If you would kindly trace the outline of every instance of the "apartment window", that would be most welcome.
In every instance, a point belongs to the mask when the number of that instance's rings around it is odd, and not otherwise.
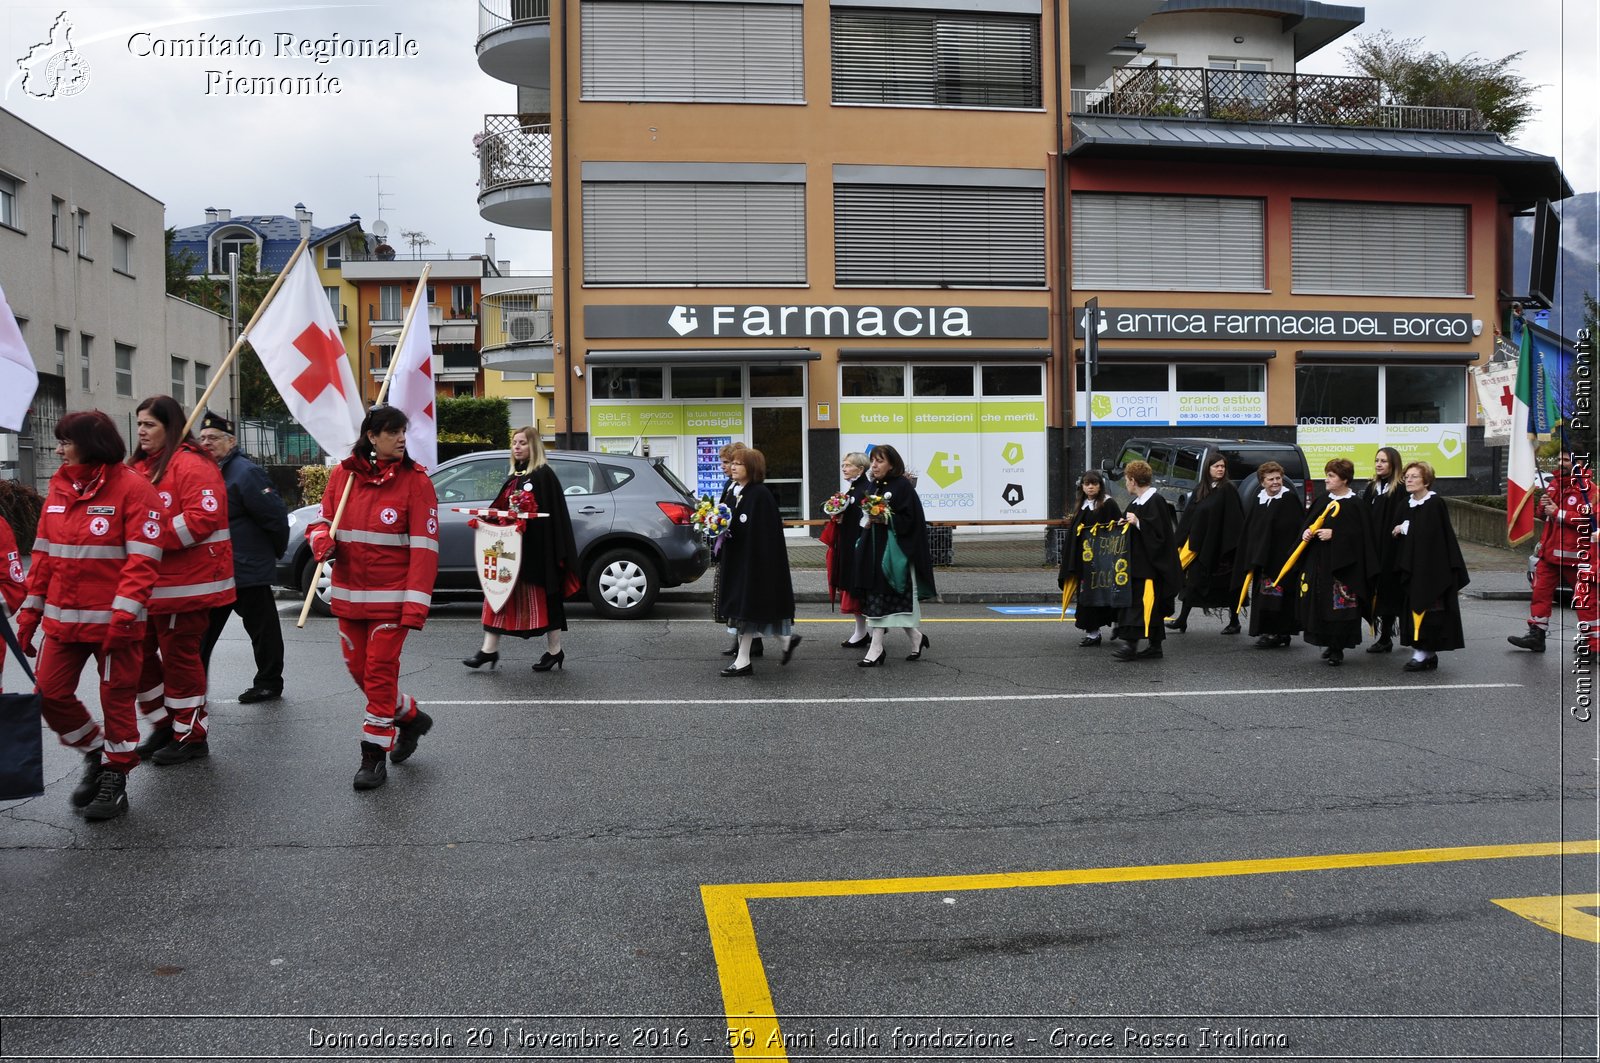
[[[132,276],[133,235],[113,226],[113,257],[112,264],[114,271]]]
[[[452,309],[454,317],[474,317],[474,293],[473,286],[469,284],[453,284],[452,289]]]
[[[670,178],[663,180],[592,180],[591,173],[627,173],[636,168],[630,164],[586,164],[583,191],[584,282],[592,284],[802,284],[806,281],[804,167],[673,164],[636,167]],[[775,180],[740,181],[739,174],[753,172]],[[727,180],[707,179],[719,171]]]
[[[70,335],[70,330],[57,327],[55,331],[55,375],[65,377],[67,357],[67,351]]]
[[[245,249],[255,247],[255,237],[248,231],[236,231],[215,241],[210,273],[223,276],[229,272],[229,255],[238,255],[242,266],[245,259]]]
[[[83,391],[88,392],[91,388],[91,370],[93,337],[88,335],[80,334],[80,386]]]
[[[992,108],[1037,108],[1041,106],[1040,24],[1037,14],[1028,14],[835,7],[831,12],[833,97],[835,103],[882,104]]]
[[[14,229],[21,229],[20,209],[18,202],[18,194],[21,183],[16,178],[4,173],[0,173],[0,224]]]
[[[1265,229],[1263,200],[1251,198],[1074,193],[1071,205],[1072,229],[1073,285],[1085,288],[1166,291],[1261,291],[1265,289]]]
[[[134,393],[133,364],[135,348],[129,345],[119,343],[115,345],[115,393],[121,397],[132,397]]]
[[[211,367],[207,364],[196,362],[194,366],[194,394],[197,403],[210,382]]]
[[[586,100],[729,102],[804,102],[802,8],[798,2],[759,3],[641,2],[637,0],[586,0],[581,7],[581,93]]]
[[[89,213],[81,208],[77,212],[77,252],[80,257],[89,258],[88,224]]]
[[[336,286],[324,286],[324,291],[334,317],[342,327],[345,323],[340,296],[340,289]]]
[[[335,240],[326,246],[324,252],[324,268],[336,268],[342,265],[342,240]]]
[[[1293,287],[1296,293],[1400,295],[1468,295],[1467,207],[1461,206],[1298,200],[1293,203],[1292,224]]]
[[[381,285],[379,290],[378,319],[386,321],[398,321],[402,318],[401,295],[401,287],[397,285]]]
[[[1046,284],[1043,173],[1031,171],[1001,171],[904,168],[906,183],[853,183],[860,178],[879,179],[888,168],[839,166],[835,167],[834,224],[836,281],[839,285],[985,287],[1042,287]],[[921,181],[951,181],[947,185]]]
[[[52,197],[51,230],[51,242],[53,246],[62,250],[67,250],[67,238],[63,223],[63,216],[65,208],[65,202],[59,198]]]
[[[170,359],[171,365],[171,395],[181,407],[185,402],[184,394],[187,377],[188,364],[187,360],[175,356]]]

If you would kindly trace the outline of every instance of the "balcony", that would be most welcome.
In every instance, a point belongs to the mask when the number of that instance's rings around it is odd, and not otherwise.
[[[540,287],[485,294],[481,303],[483,338],[483,368],[512,372],[550,373],[554,371],[553,294],[550,288]]]
[[[480,160],[479,199],[480,216],[493,223],[526,229],[551,231],[552,144],[549,123],[534,124],[517,115],[486,115],[483,134],[477,139],[477,152]]]
[[[1381,83],[1375,78],[1148,66],[1120,69],[1097,89],[1072,89],[1072,113],[1083,115],[1356,127],[1428,131],[1471,132],[1483,129],[1481,116],[1466,108],[1421,107],[1384,103]]]
[[[549,0],[480,0],[478,16],[478,36],[476,48],[480,67],[486,74],[509,84],[548,88],[550,83],[550,35]]]

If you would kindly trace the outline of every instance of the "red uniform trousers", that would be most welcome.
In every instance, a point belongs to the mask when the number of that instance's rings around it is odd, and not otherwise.
[[[367,699],[360,741],[376,744],[386,751],[394,748],[397,725],[415,718],[418,707],[415,699],[399,692],[398,683],[401,651],[408,632],[398,621],[340,618],[338,622],[343,654],[348,669]]]
[[[1558,565],[1542,559],[1535,565],[1529,621],[1531,626],[1547,629],[1552,614],[1555,595],[1558,585],[1574,591],[1578,584],[1578,570],[1576,565]]]
[[[207,738],[207,675],[201,659],[201,644],[209,625],[210,608],[150,616],[147,624],[143,666],[139,681],[139,710],[152,724],[163,725],[170,719],[175,742],[200,742]]]
[[[103,766],[126,773],[141,762],[135,750],[139,739],[135,698],[144,652],[143,644],[134,643],[107,656],[98,643],[64,642],[54,638],[44,638],[39,651],[35,670],[40,693],[43,717],[65,746],[86,752],[101,749]],[[104,732],[76,694],[83,666],[91,656],[97,661]]]

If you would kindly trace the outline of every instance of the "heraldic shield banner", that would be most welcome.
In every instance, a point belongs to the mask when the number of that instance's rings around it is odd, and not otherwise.
[[[520,568],[522,537],[514,523],[496,524],[485,518],[479,518],[475,532],[475,555],[478,560],[478,574],[486,600],[492,610],[498,612],[505,606],[515,585]]]

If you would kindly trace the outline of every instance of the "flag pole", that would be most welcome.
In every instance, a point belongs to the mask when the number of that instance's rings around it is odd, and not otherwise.
[[[193,429],[194,424],[206,408],[210,397],[221,382],[246,341],[246,337],[276,294],[283,281],[308,246],[309,237],[302,239],[285,265],[275,278],[271,286],[244,329],[239,332],[231,348],[221,365],[214,371],[206,389],[195,403],[180,435],[180,439],[186,439]]]
[[[431,262],[424,266],[417,283],[417,287],[403,323],[399,337],[385,370],[385,375],[374,405],[378,406],[383,404],[389,388],[395,361],[413,324],[419,305],[424,305],[427,280],[431,271]],[[326,562],[318,560],[296,627],[301,629],[305,626]],[[346,477],[342,494],[329,529],[330,536],[336,536],[354,482],[352,478]]]

